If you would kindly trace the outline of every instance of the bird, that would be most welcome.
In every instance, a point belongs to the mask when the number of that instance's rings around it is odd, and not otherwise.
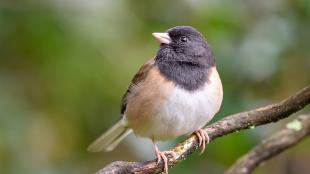
[[[163,171],[168,174],[168,160],[167,155],[172,151],[160,151],[156,143],[158,141],[164,141],[174,139],[182,135],[188,135],[192,133],[196,135],[202,152],[209,141],[209,137],[207,133],[203,128],[214,116],[220,109],[223,98],[223,89],[220,77],[216,67],[215,57],[209,44],[201,33],[191,26],[176,26],[169,29],[165,32],[151,34],[159,41],[160,45],[155,57],[143,65],[135,75],[130,84],[121,101],[121,119],[92,143],[88,148],[89,152],[111,151],[128,135],[133,132],[137,136],[149,138],[153,142],[155,154],[157,158],[158,165],[162,160],[164,164]]]

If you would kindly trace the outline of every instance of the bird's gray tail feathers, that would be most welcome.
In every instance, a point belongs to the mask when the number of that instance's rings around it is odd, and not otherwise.
[[[132,132],[132,129],[128,128],[126,123],[125,118],[123,118],[107,131],[104,133],[91,144],[89,145],[88,150],[88,151],[92,152],[107,151],[112,151],[120,142],[123,139]]]

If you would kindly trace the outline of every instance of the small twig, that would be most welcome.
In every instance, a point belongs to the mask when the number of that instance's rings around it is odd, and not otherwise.
[[[246,112],[238,113],[227,117],[217,122],[210,125],[205,128],[210,138],[210,141],[215,140],[214,139],[228,134],[234,132],[244,129],[253,128],[253,127],[274,122],[287,117],[292,114],[300,110],[310,103],[310,85],[309,85],[298,92],[294,95],[276,104],[269,105],[265,107],[260,108],[251,110]],[[129,162],[117,161],[112,163],[108,165],[104,168],[97,172],[97,174],[121,174],[125,173],[148,174],[158,173],[162,172],[163,167],[162,163],[158,165],[156,164],[156,160],[150,160],[152,161],[140,162]],[[169,159],[169,167],[171,167],[178,163],[182,161],[188,156],[194,152],[198,147],[198,142],[196,136],[192,135],[187,139],[177,145],[170,151],[174,151],[176,155],[170,158]]]
[[[288,124],[286,128],[280,131],[269,138],[265,140],[260,144],[255,147],[246,154],[240,158],[237,162],[230,167],[225,174],[248,174],[250,173],[263,162],[275,156],[301,141],[301,140],[310,135],[310,114],[300,116],[297,121],[296,120]]]

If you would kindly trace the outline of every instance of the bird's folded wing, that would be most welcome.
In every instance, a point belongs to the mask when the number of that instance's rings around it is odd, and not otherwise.
[[[126,109],[127,104],[128,100],[128,94],[132,92],[135,88],[137,86],[146,79],[146,77],[152,68],[154,68],[155,64],[155,63],[154,59],[151,59],[139,69],[138,73],[136,73],[129,86],[127,90],[122,99],[121,104],[121,114],[123,115]]]

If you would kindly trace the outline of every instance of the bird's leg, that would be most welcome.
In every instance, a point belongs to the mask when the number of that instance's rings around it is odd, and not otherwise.
[[[202,154],[203,153],[205,149],[205,145],[209,143],[209,137],[207,133],[204,129],[199,129],[194,132],[194,133],[198,138],[199,147],[201,147],[201,151],[200,154]]]
[[[167,154],[172,154],[170,155],[174,156],[175,152],[171,151],[165,151],[161,152],[155,143],[154,141],[153,143],[155,151],[155,154],[157,158],[157,163],[158,165],[161,161],[162,160],[163,160],[164,166],[164,173],[168,174],[168,159]]]

